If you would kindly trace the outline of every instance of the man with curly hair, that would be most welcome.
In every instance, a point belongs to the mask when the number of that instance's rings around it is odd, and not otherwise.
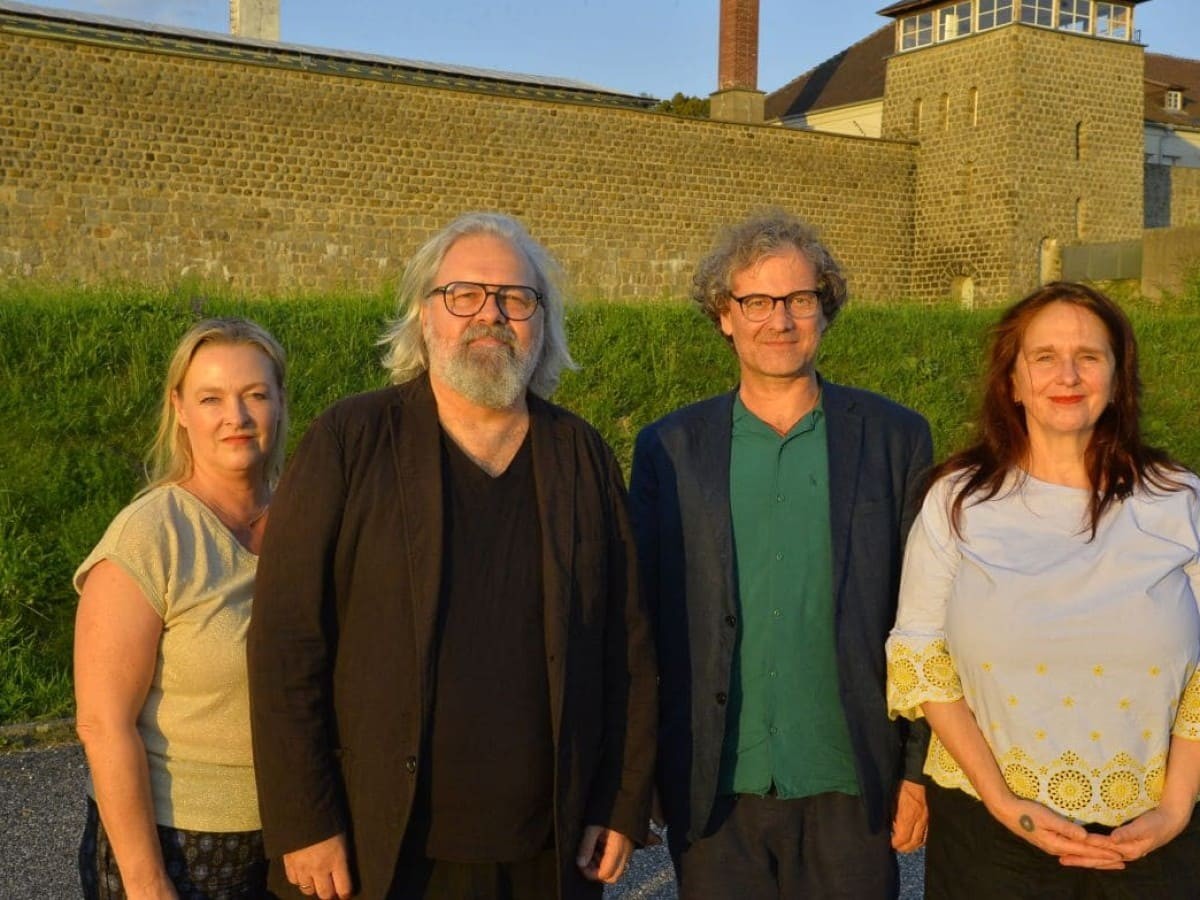
[[[921,772],[927,735],[887,719],[884,644],[895,613],[903,540],[916,512],[914,495],[932,454],[929,426],[921,416],[878,395],[826,381],[814,367],[822,338],[847,298],[841,269],[810,226],[784,211],[768,211],[726,230],[695,274],[693,298],[730,344],[739,361],[740,381],[734,390],[677,411],[644,429],[636,442],[631,489],[634,525],[649,603],[656,616],[660,671],[659,790],[681,897],[887,898],[898,894],[898,871],[893,850],[912,851],[923,844],[927,821]]]

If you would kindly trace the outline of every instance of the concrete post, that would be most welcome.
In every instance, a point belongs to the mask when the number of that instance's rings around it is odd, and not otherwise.
[[[230,0],[230,31],[233,35],[263,40],[278,41],[280,36],[280,0]]]

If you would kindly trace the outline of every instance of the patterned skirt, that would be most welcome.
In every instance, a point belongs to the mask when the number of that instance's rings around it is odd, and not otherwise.
[[[247,900],[266,896],[266,864],[261,831],[231,832],[203,832],[183,830],[159,825],[157,829],[166,870],[181,900]],[[78,857],[84,900],[124,900],[126,895],[118,867],[95,802],[88,797],[86,822]]]

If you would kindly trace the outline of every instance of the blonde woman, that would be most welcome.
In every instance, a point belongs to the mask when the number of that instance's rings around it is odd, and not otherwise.
[[[250,747],[245,641],[260,546],[274,483],[282,467],[287,422],[284,353],[275,339],[253,322],[233,318],[202,320],[181,339],[168,368],[157,435],[151,452],[149,485],[116,518],[74,576],[79,597],[74,652],[78,730],[91,769],[87,821],[79,857],[84,896],[91,898],[259,897],[265,893],[265,868]]]

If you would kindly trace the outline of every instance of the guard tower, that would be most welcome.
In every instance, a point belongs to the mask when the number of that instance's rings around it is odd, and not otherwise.
[[[954,295],[965,304],[1006,302],[1057,276],[1057,249],[1066,244],[1118,241],[1140,238],[1143,224],[1143,47],[1135,41],[1134,8],[1144,0],[905,0],[879,11],[895,20],[895,49],[887,64],[881,136],[918,142],[913,256],[908,294],[919,299]]]

